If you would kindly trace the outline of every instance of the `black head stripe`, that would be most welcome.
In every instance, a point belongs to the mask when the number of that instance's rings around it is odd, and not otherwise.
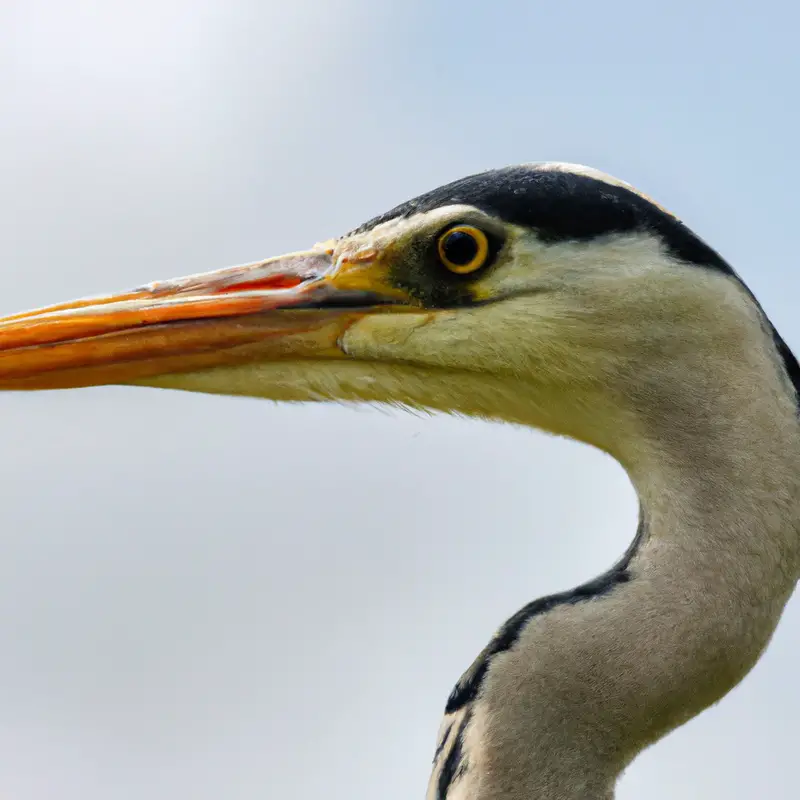
[[[544,242],[586,241],[613,233],[650,232],[659,234],[668,250],[682,260],[731,271],[725,261],[677,219],[634,191],[584,174],[523,165],[493,170],[460,179],[408,201],[360,226],[354,233],[363,233],[382,223],[454,204],[470,205],[507,222],[534,230]]]

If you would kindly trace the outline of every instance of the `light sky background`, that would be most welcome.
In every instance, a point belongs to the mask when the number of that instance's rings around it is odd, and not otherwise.
[[[16,800],[75,800],[308,798],[406,800],[423,797],[443,704],[453,684],[502,621],[534,596],[570,587],[608,567],[626,547],[637,523],[635,497],[622,470],[608,458],[583,446],[504,426],[367,409],[274,406],[265,402],[128,388],[0,396],[0,797]],[[441,0],[136,0],[1,0],[0,16],[0,314],[250,260],[314,244],[437,184],[495,165],[549,159],[585,162],[630,181],[680,215],[738,268],[790,345],[800,351],[796,270],[800,127],[796,5],[772,0],[738,6],[725,2],[445,2]],[[794,599],[763,662],[725,701],[642,755],[620,782],[620,800],[796,798],[800,655],[800,604]]]

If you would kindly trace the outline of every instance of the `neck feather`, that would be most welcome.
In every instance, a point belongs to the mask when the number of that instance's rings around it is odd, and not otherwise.
[[[769,352],[755,374],[749,367],[743,377],[722,369],[715,379],[685,387],[683,396],[660,397],[645,415],[640,434],[615,454],[627,469],[640,497],[641,517],[638,535],[621,561],[605,575],[570,592],[533,601],[505,624],[457,684],[447,705],[428,800],[599,800],[612,797],[617,778],[637,753],[724,696],[750,671],[768,644],[797,580],[800,563],[800,430],[795,399]]]

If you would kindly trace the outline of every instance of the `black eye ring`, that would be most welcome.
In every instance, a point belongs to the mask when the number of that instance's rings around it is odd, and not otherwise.
[[[450,271],[457,274],[468,274],[477,270],[485,264],[489,256],[489,240],[485,233],[476,227],[469,225],[458,225],[449,229],[440,236],[437,243],[438,256],[442,264]]]

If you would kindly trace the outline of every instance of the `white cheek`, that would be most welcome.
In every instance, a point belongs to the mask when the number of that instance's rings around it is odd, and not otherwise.
[[[339,341],[339,346],[346,355],[361,359],[390,360],[394,358],[412,357],[415,350],[416,332],[425,328],[432,317],[430,313],[420,314],[377,314],[365,317],[350,326]]]

